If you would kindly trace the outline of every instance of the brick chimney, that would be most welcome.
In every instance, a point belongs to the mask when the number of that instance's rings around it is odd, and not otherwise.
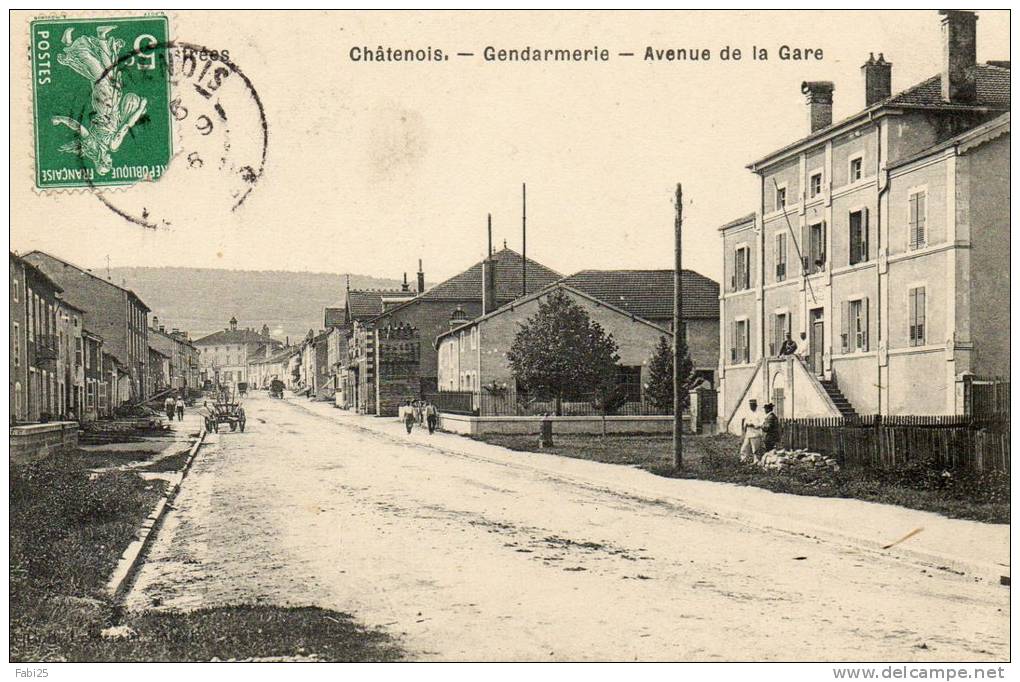
[[[159,327],[159,320],[158,316],[153,316],[153,327],[158,329]]]
[[[236,331],[238,322],[236,318],[232,316],[232,317],[229,322],[229,330],[232,331]]]
[[[483,281],[482,286],[482,314],[484,315],[497,309],[498,307],[496,284],[496,273],[498,260],[491,255],[482,261],[482,277]]]
[[[401,292],[408,292],[410,290],[406,271],[403,274],[403,281],[401,287]]]
[[[813,81],[811,82],[803,82],[801,88],[802,93],[806,95],[806,100],[808,107],[808,114],[809,128],[812,133],[832,124],[832,108],[834,84],[830,81]]]
[[[868,107],[890,96],[892,92],[891,79],[892,63],[884,61],[884,54],[880,53],[876,60],[872,52],[862,66],[861,71],[864,77],[865,91],[865,106]]]
[[[425,278],[422,265],[422,261],[423,260],[419,259],[419,268],[417,274],[417,293],[420,294],[424,292],[425,286]]]
[[[976,25],[977,17],[974,12],[962,10],[940,10],[943,47],[943,60],[941,78],[941,93],[943,101],[953,103],[973,103],[976,99]]]

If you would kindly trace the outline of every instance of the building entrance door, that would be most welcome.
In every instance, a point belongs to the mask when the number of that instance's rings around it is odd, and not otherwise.
[[[820,308],[810,310],[810,338],[808,360],[809,369],[816,375],[822,375],[824,370],[823,354],[824,350],[824,309]]]

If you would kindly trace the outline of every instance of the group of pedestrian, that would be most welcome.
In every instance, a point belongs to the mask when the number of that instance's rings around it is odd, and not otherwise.
[[[764,454],[778,447],[780,435],[780,426],[778,416],[774,413],[774,403],[766,403],[763,407],[764,413],[758,411],[758,403],[756,399],[750,399],[748,404],[749,413],[742,421],[742,441],[740,451],[740,461],[747,462],[759,463]]]
[[[177,397],[176,399],[172,396],[168,396],[164,402],[164,407],[169,421],[173,421],[176,414],[178,421],[182,421],[183,419],[185,407],[185,403],[182,397]]]
[[[407,433],[410,434],[415,424],[419,426],[427,426],[429,434],[435,433],[438,423],[438,410],[431,402],[423,400],[407,400],[400,408],[399,413],[400,419],[404,423]]]

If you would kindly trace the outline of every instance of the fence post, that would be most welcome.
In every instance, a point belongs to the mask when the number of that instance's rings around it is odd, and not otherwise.
[[[876,414],[874,418],[874,436],[877,443],[876,448],[877,462],[879,467],[883,466],[885,461],[885,457],[882,428],[882,414]]]

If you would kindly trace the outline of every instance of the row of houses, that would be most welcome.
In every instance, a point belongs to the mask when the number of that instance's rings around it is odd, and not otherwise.
[[[199,386],[197,352],[185,333],[177,330],[166,331],[154,317],[154,329],[148,327],[149,308],[133,291],[45,252],[33,251],[22,256],[9,253],[10,286],[9,291],[10,318],[9,409],[12,424],[64,419],[93,420],[112,415],[115,408],[124,404],[140,402],[166,389],[185,389]]]
[[[1009,374],[1009,208],[1010,62],[976,62],[977,18],[973,11],[941,11],[943,58],[940,73],[894,93],[892,65],[883,54],[869,56],[861,67],[865,98],[858,112],[834,123],[832,113],[835,85],[829,81],[802,82],[807,124],[806,133],[746,166],[760,179],[757,205],[719,229],[723,253],[723,286],[695,272],[683,271],[682,329],[698,375],[718,390],[718,426],[738,431],[750,398],[772,403],[782,417],[852,417],[856,415],[942,415],[967,413],[974,384]],[[427,288],[420,261],[416,286],[390,290],[346,290],[342,305],[325,309],[322,328],[291,348],[268,348],[249,363],[247,372],[264,384],[276,376],[295,389],[363,414],[393,415],[403,400],[441,393],[469,393],[476,410],[485,397],[516,389],[505,355],[519,324],[534,314],[542,298],[559,291],[586,309],[620,344],[619,382],[634,402],[642,400],[653,348],[661,336],[672,336],[673,271],[665,270],[583,271],[567,277],[508,248],[492,252],[445,282]]]
[[[749,398],[773,403],[782,417],[851,417],[855,415],[950,415],[966,413],[972,383],[1009,375],[1009,294],[1010,208],[1009,204],[1010,62],[976,62],[977,17],[970,11],[942,11],[943,62],[939,73],[894,94],[892,65],[883,54],[869,56],[861,68],[866,97],[857,113],[836,122],[832,121],[833,82],[803,82],[807,124],[805,135],[747,165],[761,179],[758,205],[746,215],[722,226],[724,273],[720,307],[719,415],[722,426],[737,431]],[[797,358],[776,357],[787,335],[799,345]]]
[[[277,377],[293,389],[318,398],[335,400],[336,406],[363,414],[394,415],[404,401],[441,393],[470,393],[476,409],[491,386],[504,386],[512,378],[504,356],[517,325],[535,313],[540,300],[561,291],[587,310],[620,345],[620,384],[627,387],[629,399],[640,403],[648,377],[648,364],[661,337],[672,338],[673,270],[586,270],[567,277],[506,247],[442,282],[427,288],[420,261],[416,288],[407,283],[395,290],[345,290],[343,305],[324,309],[323,330],[310,332],[301,343],[249,361],[248,373],[260,387]],[[718,283],[693,271],[683,271],[683,330],[697,372],[708,384],[714,383],[718,357]]]

